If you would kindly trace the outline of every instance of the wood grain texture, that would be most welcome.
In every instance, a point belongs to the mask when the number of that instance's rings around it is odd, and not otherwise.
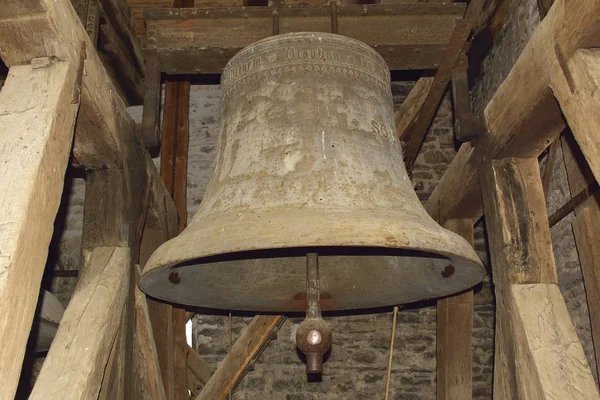
[[[146,51],[145,56],[145,68],[146,76],[144,80],[144,87],[143,114],[141,132],[141,140],[145,147],[150,148],[154,148],[160,144],[161,137],[161,133],[159,125],[160,115],[161,73],[161,69],[159,56],[156,51]]]
[[[484,128],[480,121],[474,116],[471,105],[471,98],[469,89],[468,76],[467,72],[468,68],[468,59],[466,54],[462,54],[457,62],[454,70],[452,74],[452,80],[451,84],[454,115],[454,132],[456,139],[461,142],[470,141],[484,132]]]
[[[192,348],[188,346],[187,360],[188,380],[189,389],[193,397],[197,396],[205,386],[214,372],[214,369]]]
[[[597,365],[600,358],[600,246],[600,208],[595,198],[591,204],[577,211],[575,220],[572,225],[583,276],[586,292],[590,317],[597,369],[600,373],[600,366]]]
[[[75,10],[69,0],[30,0],[25,7],[21,1],[3,3],[3,14],[0,20],[0,55],[5,63],[9,66],[29,64],[33,58],[46,57],[54,57],[60,61],[68,62],[74,67],[81,78],[80,90],[72,95],[76,96],[81,95],[80,106],[73,145],[74,160],[88,168],[121,167],[122,163],[120,143],[132,141],[135,133],[131,127],[133,123],[127,111],[125,104],[111,80]],[[79,68],[83,61],[83,69]]]
[[[159,366],[158,356],[155,343],[147,305],[146,295],[136,285],[135,290],[135,343],[134,372],[139,378],[139,388],[133,392],[139,394],[139,400],[147,399],[160,400],[166,400],[166,396]],[[138,279],[141,272],[138,265],[136,268],[136,276]]]
[[[427,210],[446,219],[462,218],[479,219],[483,212],[479,184],[481,173],[492,159],[510,157],[537,157],[564,128],[564,121],[549,86],[554,76],[563,73],[557,57],[557,51],[567,61],[579,47],[595,47],[600,36],[596,34],[600,17],[600,3],[593,0],[584,0],[573,3],[563,0],[557,0],[547,15],[537,28],[517,61],[486,107],[484,114],[488,132],[469,144],[464,144],[427,202]]]
[[[510,339],[515,348],[517,368],[515,375],[518,381],[519,398],[566,399],[598,399],[600,396],[578,337],[558,285],[541,283],[537,284],[522,284],[510,285],[508,293],[511,303],[509,314],[515,329]]]
[[[75,292],[65,312],[57,333],[29,399],[92,399],[98,396],[110,351],[113,345],[128,295],[130,270],[130,249],[126,247],[98,247],[91,254],[84,272],[79,281]]]
[[[63,187],[63,181],[72,141],[77,105],[72,103],[76,76],[75,68],[65,63],[45,59],[35,63],[36,69],[29,65],[13,67],[9,70],[7,80],[0,93],[0,131],[3,139],[0,145],[0,174],[2,182],[2,193],[0,197],[0,284],[0,339],[5,346],[0,355],[0,379],[3,388],[0,392],[0,399],[12,399],[18,384],[22,362],[39,294],[41,278],[44,270],[55,217],[59,206]]]
[[[401,142],[405,142],[416,117],[423,104],[426,99],[428,94],[431,89],[434,79],[433,77],[421,77],[415,84],[410,92],[399,108],[395,113],[395,121],[397,134]]]
[[[221,73],[231,57],[243,48],[259,40],[272,36],[273,28],[272,10],[265,7],[213,8],[200,11],[183,9],[145,10],[144,14],[148,26],[147,41],[149,48],[159,52],[163,71],[168,74],[201,74]],[[465,10],[464,4],[450,4],[374,5],[370,4],[352,5],[337,8],[340,34],[357,39],[373,47],[384,59],[391,69],[437,69],[449,42],[456,21],[461,20]],[[328,7],[283,7],[278,11],[281,33],[314,31],[319,32],[330,32],[332,26]]]
[[[285,316],[273,315],[257,315],[242,332],[240,336],[233,345],[231,350],[211,377],[204,388],[196,398],[196,400],[209,400],[224,399],[237,385],[246,373],[247,369],[257,357],[268,342],[272,332],[276,332],[285,319]]]
[[[189,97],[190,83],[185,81],[166,82],[163,124],[163,131],[161,145],[161,163],[160,172],[163,183],[173,199],[178,218],[178,232],[182,232],[187,224],[187,175],[189,132]],[[186,321],[184,309],[163,305],[152,302],[149,305],[151,311],[153,326],[157,335],[157,349],[168,398],[178,400],[189,399],[187,376],[187,360],[188,346],[186,341],[185,328]]]
[[[598,134],[598,127],[600,127],[600,99],[597,94],[600,86],[600,49],[579,49],[569,60],[563,74],[557,74],[552,81],[551,86],[555,95],[559,102],[564,115],[596,179],[600,181],[600,138]]]
[[[556,275],[547,219],[544,196],[537,158],[495,160],[485,173],[485,178],[482,182],[484,205],[496,298],[496,351],[494,371],[494,399],[599,399],[595,383],[560,291],[556,283]]]
[[[472,340],[474,301],[473,290],[437,301],[437,328],[436,337],[437,359],[437,400],[471,399],[473,394],[472,383]],[[450,220],[443,227],[459,234],[473,245],[474,241],[474,229],[472,221],[468,220]]]
[[[507,261],[506,265],[492,265],[494,282],[498,283],[557,283],[557,277],[543,189],[541,182],[538,160],[530,157],[529,159],[516,159],[494,160],[486,172],[485,182],[482,187],[484,195],[484,205],[486,212],[486,226],[489,237],[490,252],[501,253]]]
[[[584,281],[586,295],[588,304],[595,355],[597,372],[600,374],[600,249],[598,245],[600,241],[600,193],[597,193],[575,209],[576,218],[572,223],[572,227]],[[594,179],[593,175],[573,137],[565,134],[562,139],[562,152],[572,197]]]

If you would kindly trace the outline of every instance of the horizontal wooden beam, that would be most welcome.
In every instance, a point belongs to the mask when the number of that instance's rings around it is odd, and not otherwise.
[[[228,8],[162,9],[145,11],[148,48],[159,52],[163,72],[170,74],[200,74],[221,73],[228,60],[245,46],[273,35],[273,7],[233,7]],[[418,4],[412,5],[354,5],[337,8],[337,19],[338,33],[360,40],[374,47],[386,61],[391,69],[436,69],[439,65],[450,40],[456,19],[461,19],[465,11],[464,4]],[[278,7],[279,34],[307,31],[320,32],[331,32],[330,7]]]
[[[98,247],[92,252],[72,298],[64,314],[56,336],[46,358],[33,390],[29,398],[33,400],[38,399],[50,400],[55,399],[89,399],[98,398],[110,352],[115,340],[128,295],[130,274],[130,249],[126,247]]]
[[[66,63],[58,62],[46,58],[33,61],[32,65],[17,66],[10,69],[5,84],[0,92],[0,173],[2,190],[0,196],[0,320],[0,340],[4,347],[0,355],[0,380],[2,384],[0,399],[13,399],[19,379],[24,354],[38,300],[41,280],[53,231],[53,225],[60,202],[63,186],[64,174],[68,161],[78,104],[73,101],[73,91],[76,81],[76,68]]]
[[[563,130],[564,122],[557,103],[548,87],[555,76],[563,73],[560,60],[568,60],[578,48],[598,46],[600,39],[600,2],[593,0],[583,0],[573,3],[566,0],[557,0],[546,17],[539,25],[515,64],[486,107],[484,114],[488,132],[471,142],[463,144],[445,174],[427,202],[426,207],[430,214],[442,220],[461,218],[479,219],[482,214],[480,183],[481,172],[492,159],[508,157],[537,157]]]

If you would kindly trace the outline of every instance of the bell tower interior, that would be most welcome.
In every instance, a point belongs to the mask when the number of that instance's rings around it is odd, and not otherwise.
[[[164,400],[265,399],[284,400],[393,399],[412,400],[599,399],[600,353],[600,97],[600,1],[587,0],[0,0],[0,177],[4,188],[0,203],[0,367],[0,399],[152,399]]]

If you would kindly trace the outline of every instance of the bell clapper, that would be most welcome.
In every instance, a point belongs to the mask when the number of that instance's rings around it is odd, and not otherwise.
[[[318,253],[307,253],[307,276],[306,297],[307,303],[306,318],[299,326],[296,333],[296,340],[298,348],[306,355],[306,366],[308,374],[322,373],[323,369],[323,355],[328,351],[331,346],[332,340],[332,334],[328,323],[324,321],[321,314],[318,257]]]

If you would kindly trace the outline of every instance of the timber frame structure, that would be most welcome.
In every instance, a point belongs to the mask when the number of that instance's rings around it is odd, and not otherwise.
[[[159,10],[147,12],[147,49],[132,51],[127,62],[143,76],[143,124],[137,128],[126,110],[125,91],[141,96],[135,73],[118,76],[104,65],[93,31],[85,30],[94,14],[89,8],[84,26],[70,0],[3,0],[0,18],[0,56],[10,70],[0,94],[0,163],[3,191],[0,212],[0,342],[4,343],[0,358],[0,399],[14,398],[62,190],[64,174],[70,159],[87,170],[82,252],[84,261],[77,289],[67,308],[30,398],[35,399],[188,399],[188,388],[197,399],[223,399],[237,384],[286,317],[256,316],[215,372],[180,339],[186,312],[146,299],[136,286],[139,269],[154,249],[185,227],[185,167],[177,163],[174,142],[187,142],[187,112],[190,82],[174,81],[167,84],[162,131],[159,127],[161,74],[219,73],[229,58],[247,44],[270,35],[307,29],[329,31],[359,38],[377,49],[393,69],[435,69],[435,75],[421,78],[397,114],[398,135],[404,140],[409,170],[447,86],[452,81],[458,121],[456,135],[465,142],[425,206],[431,215],[446,227],[473,241],[473,224],[485,214],[489,238],[497,305],[494,399],[599,399],[598,390],[557,284],[543,183],[537,159],[558,137],[568,123],[596,180],[600,180],[600,100],[597,95],[600,79],[600,19],[599,0],[556,0],[485,110],[485,132],[465,104],[466,76],[465,53],[473,23],[463,4],[445,4],[288,7]],[[438,399],[468,399],[472,397],[471,346],[473,291],[438,301]],[[574,227],[588,297],[597,362],[600,348],[600,210],[597,197],[588,197],[577,205]],[[591,185],[567,150],[570,188],[574,197]],[[103,31],[117,60],[125,58],[118,46],[137,46],[129,39],[118,41],[108,28]],[[153,164],[147,149],[160,144],[163,152],[161,174]],[[373,20],[377,29],[364,30],[365,20]],[[222,33],[234,28],[241,33],[234,36]],[[106,7],[120,2],[105,0]]]

